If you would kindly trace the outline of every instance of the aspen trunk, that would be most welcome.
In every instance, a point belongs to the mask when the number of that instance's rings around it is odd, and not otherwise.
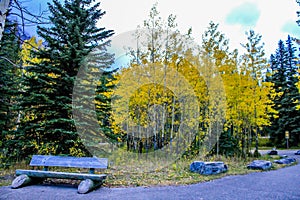
[[[5,22],[8,9],[10,0],[0,0],[0,42],[2,38],[2,34],[4,30]]]

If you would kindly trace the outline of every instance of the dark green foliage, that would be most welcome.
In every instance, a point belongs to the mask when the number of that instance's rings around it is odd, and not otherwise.
[[[46,47],[35,52],[34,55],[42,61],[38,64],[34,64],[26,69],[27,71],[24,81],[25,90],[23,93],[23,99],[20,104],[20,108],[23,112],[24,117],[20,129],[21,135],[25,135],[29,145],[25,149],[26,153],[30,154],[38,152],[45,154],[70,154],[80,156],[89,154],[81,142],[76,130],[72,112],[72,96],[74,81],[81,64],[87,55],[96,47],[103,44],[114,32],[103,28],[97,28],[96,23],[106,13],[98,9],[100,3],[93,4],[93,0],[75,0],[71,1],[67,0],[62,5],[59,0],[54,0],[53,5],[49,4],[49,9],[51,13],[50,20],[52,24],[51,28],[38,27],[38,33],[44,40]]]
[[[113,74],[116,70],[112,71],[107,71],[103,72],[101,77],[100,80],[100,84],[97,86],[95,99],[96,103],[95,102],[97,117],[102,131],[108,138],[112,139],[109,141],[114,143],[117,142],[118,138],[121,138],[122,136],[119,132],[119,134],[114,133],[112,129],[112,125],[113,119],[111,118],[112,114],[112,110],[111,106],[112,100],[109,93],[111,93],[113,90],[115,86],[112,82],[116,80],[116,79],[113,75]]]
[[[6,165],[9,161],[7,154],[12,154],[17,155],[18,153],[14,148],[13,142],[19,145],[18,141],[14,142],[14,132],[16,128],[16,123],[18,120],[18,113],[15,108],[16,103],[20,86],[20,79],[22,74],[22,70],[20,68],[20,52],[21,48],[20,33],[16,22],[15,22],[10,19],[10,15],[8,15],[5,25],[2,39],[0,45],[0,158],[2,165]]]
[[[273,145],[268,137],[260,137],[259,140],[259,147],[274,147],[274,145]],[[255,141],[252,142],[252,147],[255,147]]]
[[[18,77],[17,76],[20,71],[18,65],[20,61],[19,53],[20,51],[20,42],[17,35],[18,34],[17,25],[10,21],[6,21],[3,37],[0,45],[0,63],[1,67],[0,74],[0,86],[1,84],[0,91],[1,96],[0,103],[0,113],[1,111],[0,120],[0,131],[7,130],[12,126],[11,122],[10,122],[13,117],[10,115],[13,114],[11,110],[13,103],[14,95],[16,94],[16,90],[17,84],[14,84]]]
[[[253,154],[254,155],[252,156],[257,158],[261,156],[261,154],[257,151],[259,150],[255,150]]]
[[[278,113],[278,118],[272,118],[272,125],[269,130],[272,142],[276,145],[281,147],[286,145],[285,131],[289,131],[290,135],[289,143],[293,146],[297,146],[300,141],[300,110],[296,110],[297,100],[299,103],[300,97],[299,91],[296,86],[297,80],[297,71],[295,51],[290,37],[287,38],[286,45],[280,40],[275,54],[271,56],[271,68],[272,74],[269,78],[270,81],[274,83],[274,89],[278,95],[274,101],[274,108]]]
[[[241,151],[240,149],[238,140],[233,135],[230,130],[228,130],[222,132],[219,139],[219,154],[231,157],[241,155]],[[216,154],[217,152],[217,146],[216,146],[213,148],[211,153]]]

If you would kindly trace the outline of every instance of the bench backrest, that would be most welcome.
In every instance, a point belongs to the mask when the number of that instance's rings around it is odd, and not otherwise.
[[[37,155],[33,155],[32,160],[31,158],[30,166],[34,166],[55,167],[69,167],[80,168],[101,169],[106,169],[108,166],[108,160],[107,158],[87,157],[79,157],[59,156],[55,156]]]

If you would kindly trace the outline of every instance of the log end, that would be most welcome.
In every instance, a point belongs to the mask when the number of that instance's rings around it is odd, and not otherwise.
[[[88,179],[81,181],[81,182],[78,187],[78,193],[81,194],[85,194],[98,187],[103,183],[101,182],[97,182],[90,179]]]
[[[15,178],[12,183],[11,187],[12,189],[16,189],[22,187],[31,183],[32,181],[32,179],[28,176],[24,174],[22,175],[21,175]]]

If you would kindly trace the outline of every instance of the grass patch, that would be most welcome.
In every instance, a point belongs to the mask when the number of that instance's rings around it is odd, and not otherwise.
[[[15,177],[15,170],[18,169],[26,169],[28,168],[28,164],[23,161],[23,162],[16,163],[14,166],[10,166],[10,167],[6,169],[0,168],[0,186],[5,186],[10,185],[12,181]]]
[[[222,161],[227,165],[229,169],[227,172],[215,175],[208,176],[190,172],[189,167],[192,162],[198,159],[188,160],[179,160],[167,167],[161,169],[154,172],[129,172],[120,168],[109,169],[105,172],[108,176],[104,186],[111,187],[125,187],[148,186],[155,186],[178,185],[185,185],[202,182],[208,181],[231,175],[239,175],[254,172],[254,170],[248,170],[247,165],[255,158],[249,158],[245,160],[237,158],[227,158],[220,156],[218,157],[212,157],[203,161]]]

